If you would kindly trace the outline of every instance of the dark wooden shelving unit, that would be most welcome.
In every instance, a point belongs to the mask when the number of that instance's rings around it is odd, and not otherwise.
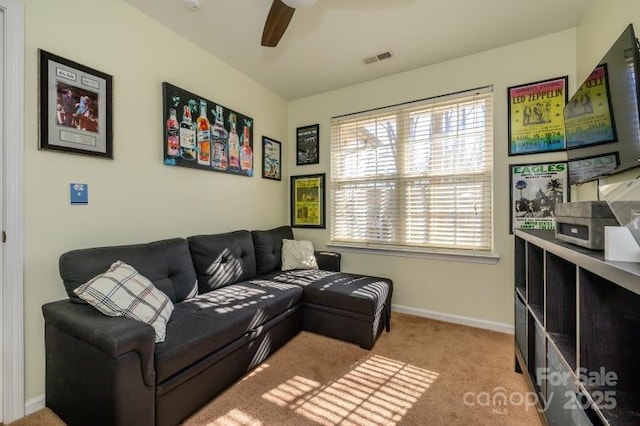
[[[546,422],[550,425],[640,425],[640,363],[636,351],[640,344],[640,263],[604,261],[603,253],[572,245],[555,239],[553,231],[535,231],[515,230],[515,268],[514,287],[515,309],[515,346],[516,370],[525,374],[539,398]]]

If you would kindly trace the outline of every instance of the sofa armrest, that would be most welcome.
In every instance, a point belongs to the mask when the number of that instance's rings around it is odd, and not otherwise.
[[[155,348],[155,332],[151,326],[136,320],[123,317],[108,317],[89,305],[76,303],[69,300],[46,303],[42,308],[46,324],[50,324],[62,332],[72,336],[98,349],[110,357],[115,359],[129,352],[137,352],[140,358],[144,383],[148,386],[155,386],[154,352]]]
[[[341,264],[341,254],[337,252],[327,251],[316,251],[314,252],[318,265],[319,269],[324,270],[336,272],[340,272]]]

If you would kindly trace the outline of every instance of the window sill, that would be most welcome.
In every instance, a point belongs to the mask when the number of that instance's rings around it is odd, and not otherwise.
[[[334,250],[364,254],[371,254],[404,257],[451,261],[486,264],[497,264],[500,259],[499,255],[495,253],[467,253],[452,251],[429,249],[388,248],[383,248],[360,245],[349,243],[340,243],[335,242],[327,244],[327,248]]]

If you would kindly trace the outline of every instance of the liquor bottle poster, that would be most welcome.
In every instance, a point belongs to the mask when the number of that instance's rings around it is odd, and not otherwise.
[[[548,163],[514,164],[510,166],[510,234],[515,229],[538,229],[555,230],[555,204],[570,201],[567,162],[550,162]]]
[[[509,110],[508,108],[509,145],[508,156],[556,151],[565,149],[565,133],[563,111],[568,98],[567,90],[568,76],[509,87],[508,92]]]
[[[194,168],[251,177],[254,173],[253,160],[253,119],[219,104],[163,81],[163,152],[165,165]]]

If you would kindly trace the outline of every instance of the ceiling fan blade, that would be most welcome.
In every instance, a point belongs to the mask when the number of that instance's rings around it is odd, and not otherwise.
[[[269,47],[275,47],[281,39],[289,24],[295,11],[295,9],[288,6],[280,0],[273,0],[272,5],[267,17],[264,28],[262,38],[262,46]]]

